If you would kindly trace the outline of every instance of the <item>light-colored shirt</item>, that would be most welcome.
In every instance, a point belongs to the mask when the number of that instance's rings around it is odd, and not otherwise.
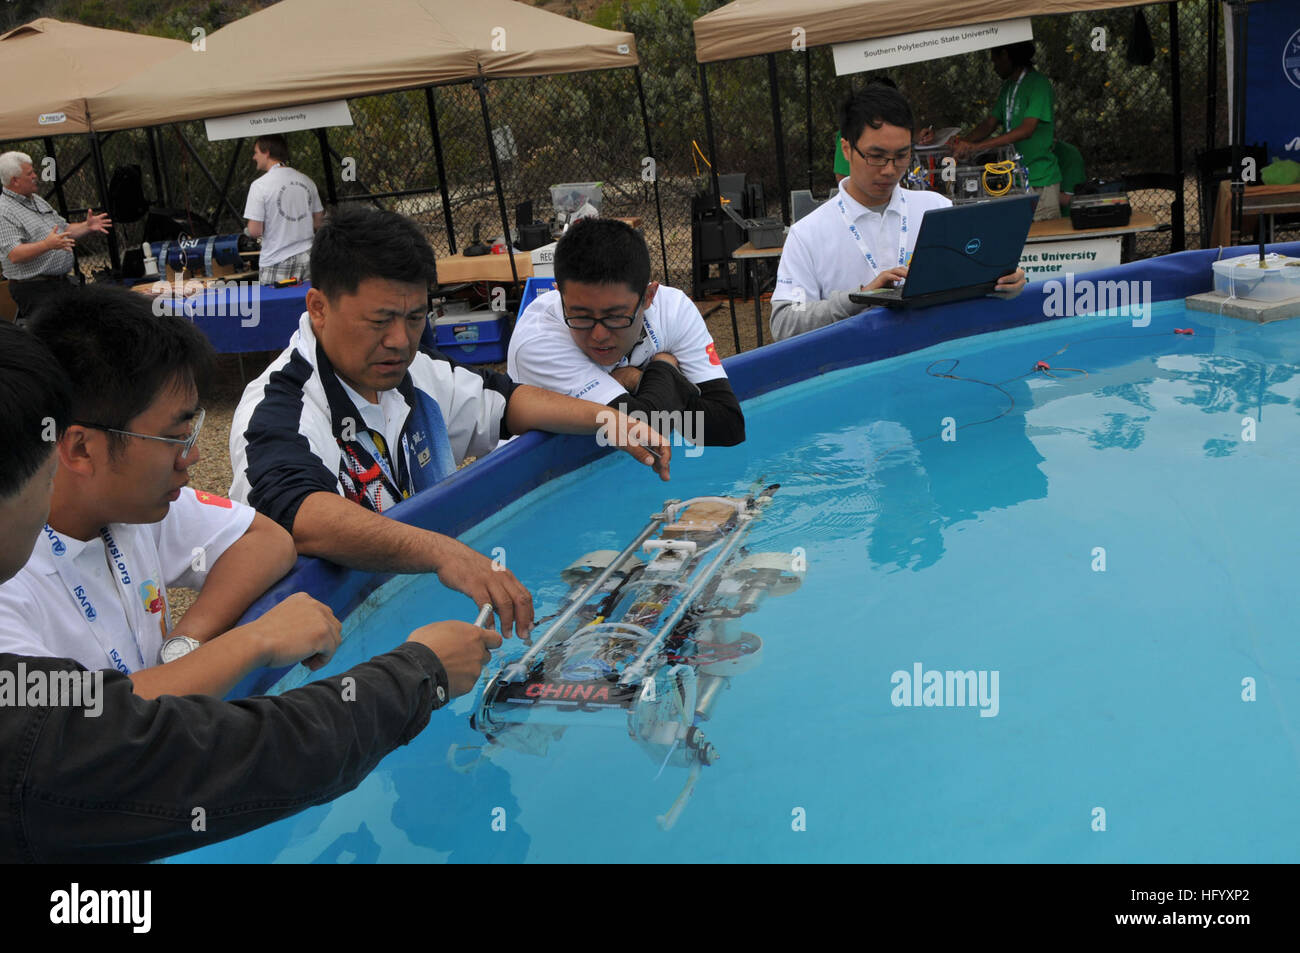
[[[315,183],[304,174],[281,163],[274,166],[250,185],[244,216],[247,220],[263,222],[259,267],[266,267],[311,249],[314,231],[312,215],[324,211]]]
[[[609,372],[625,365],[643,369],[655,354],[666,351],[675,357],[683,375],[693,384],[727,377],[704,319],[690,298],[678,289],[661,285],[644,314],[644,334],[628,355],[609,367],[602,367],[585,354],[575,342],[563,319],[560,292],[550,291],[538,296],[520,316],[509,345],[507,371],[512,380],[605,405],[628,391]]]
[[[777,282],[773,295],[772,330],[777,341],[835,322],[865,309],[848,301],[848,295],[870,283],[880,271],[910,263],[925,212],[952,206],[950,199],[936,192],[895,188],[882,213],[860,204],[847,191],[847,179],[840,182],[838,193],[790,227],[779,264]],[[860,246],[849,227],[852,223],[864,240]],[[863,251],[869,251],[876,266],[874,271]]]
[[[158,665],[161,646],[168,633],[167,587],[201,588],[208,572],[226,550],[245,533],[256,515],[252,509],[219,496],[184,488],[161,522],[150,524],[110,524],[99,536],[88,541],[73,540],[46,527],[24,569],[0,587],[0,652],[46,657],[69,658],[90,669],[110,667],[129,674]]]
[[[7,188],[3,188],[0,198],[0,265],[6,280],[19,280],[66,275],[74,265],[75,257],[72,251],[67,249],[54,249],[20,263],[13,263],[8,256],[17,245],[43,241],[53,228],[66,229],[68,222],[39,195],[21,196]]]

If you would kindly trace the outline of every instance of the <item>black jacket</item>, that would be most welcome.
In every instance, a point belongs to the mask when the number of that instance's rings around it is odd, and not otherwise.
[[[425,646],[408,642],[341,675],[276,695],[228,702],[200,695],[140,699],[129,678],[109,669],[103,672],[102,712],[89,718],[84,707],[0,707],[0,862],[139,862],[185,851],[241,834],[352,790],[395,747],[408,743],[449,698],[447,675],[434,653]],[[70,660],[0,655],[0,672],[17,673],[20,662],[27,672],[85,671]]]

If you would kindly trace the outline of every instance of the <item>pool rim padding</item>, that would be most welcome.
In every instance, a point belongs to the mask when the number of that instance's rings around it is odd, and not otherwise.
[[[867,364],[961,338],[1060,319],[1045,313],[1046,281],[1029,283],[1019,297],[1010,300],[976,299],[913,312],[874,308],[816,331],[759,348],[723,361],[734,391],[741,401],[833,371]],[[455,537],[536,488],[616,450],[598,445],[591,435],[559,435],[534,432],[525,434],[430,489],[398,504],[387,514],[390,518]],[[294,569],[251,606],[240,622],[253,620],[295,592],[304,591],[328,605],[341,620],[396,574],[350,570],[317,558],[299,558]],[[1153,304],[1213,290],[1212,261],[1258,250],[1258,245],[1181,252],[1082,274],[1090,281],[1151,281]],[[252,671],[226,697],[235,698],[266,693],[292,666]],[[1300,256],[1300,242],[1267,245],[1269,251]],[[657,479],[647,468],[644,479]]]

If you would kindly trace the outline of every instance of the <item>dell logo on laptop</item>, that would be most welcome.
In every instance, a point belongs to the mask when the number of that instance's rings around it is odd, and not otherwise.
[[[972,255],[979,251],[982,244],[980,238],[972,238],[966,243],[965,248],[966,253]]]

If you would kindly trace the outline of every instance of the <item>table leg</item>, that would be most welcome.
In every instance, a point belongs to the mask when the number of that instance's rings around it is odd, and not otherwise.
[[[731,271],[730,273],[731,261],[724,262],[726,270],[724,277],[727,289],[730,314],[733,331],[733,337],[736,355],[741,353],[741,343],[740,343],[734,297],[731,284]]]
[[[761,288],[758,278],[757,262],[749,272],[751,289],[754,295],[755,326],[756,332],[756,346],[761,347],[763,343],[763,339],[761,323]],[[746,268],[750,268],[750,261],[746,259]]]

